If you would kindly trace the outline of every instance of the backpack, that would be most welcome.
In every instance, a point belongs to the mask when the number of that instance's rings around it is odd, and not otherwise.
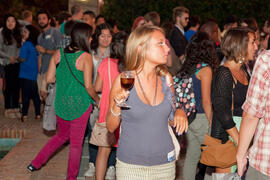
[[[196,106],[195,95],[193,87],[193,81],[192,77],[194,74],[195,73],[187,74],[183,76],[179,73],[173,77],[175,92],[176,108],[179,108],[184,110],[188,118],[189,125],[196,117]],[[204,63],[198,63],[196,67],[196,74],[198,73],[200,69],[208,65]]]

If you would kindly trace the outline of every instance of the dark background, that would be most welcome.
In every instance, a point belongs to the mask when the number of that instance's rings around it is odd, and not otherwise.
[[[243,18],[254,17],[257,21],[259,25],[263,25],[265,20],[270,17],[270,0],[180,0],[110,0],[104,0],[104,5],[101,10],[101,13],[107,18],[112,18],[118,21],[119,29],[130,29],[133,21],[137,16],[141,16],[150,11],[156,11],[160,14],[162,23],[167,22],[172,20],[172,9],[177,6],[183,5],[190,10],[190,15],[198,14],[203,21],[209,18],[215,18],[219,24],[221,29],[223,29],[223,24],[226,17],[231,14],[235,15],[241,19]],[[68,0],[0,0],[0,21],[2,26],[3,20],[3,16],[7,13],[11,13],[20,19],[22,11],[27,9],[32,11],[35,17],[36,12],[40,9],[47,9],[51,14],[55,16],[61,11],[68,10]]]
[[[61,11],[65,10],[66,12],[68,9],[68,0],[0,0],[0,24],[2,27],[3,23],[3,19],[5,14],[10,13],[14,15],[19,19],[21,19],[22,12],[25,10],[29,10],[32,11],[34,16],[33,19],[35,22],[35,16],[38,11],[42,9],[45,9],[49,11],[51,15],[55,16],[56,15]]]
[[[120,27],[124,28],[131,27],[133,21],[136,17],[144,14],[150,11],[156,11],[160,14],[161,18],[161,24],[168,21],[172,21],[172,9],[177,6],[182,5],[186,6],[190,11],[190,15],[196,14],[200,16],[203,21],[209,18],[215,18],[219,24],[221,29],[223,28],[224,21],[228,15],[236,15],[240,19],[254,17],[257,21],[260,26],[263,25],[265,20],[270,17],[270,0],[104,0],[105,2],[102,12],[106,17],[122,17],[118,19]]]

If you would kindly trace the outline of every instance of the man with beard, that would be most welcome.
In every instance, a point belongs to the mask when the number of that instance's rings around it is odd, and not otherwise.
[[[57,29],[50,26],[51,19],[49,13],[45,11],[41,11],[37,13],[38,24],[42,31],[38,38],[38,44],[36,48],[39,53],[39,72],[37,82],[38,80],[38,86],[41,99],[45,102],[47,96],[47,92],[46,75],[48,68],[50,60],[52,56],[60,46],[60,42],[62,41],[62,36],[61,32]]]

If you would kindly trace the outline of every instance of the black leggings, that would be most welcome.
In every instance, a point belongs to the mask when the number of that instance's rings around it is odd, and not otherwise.
[[[6,66],[5,65],[4,71],[5,69],[5,84],[4,95],[5,105],[5,109],[11,109],[18,108],[19,106],[19,87],[20,89],[19,80],[19,70],[20,66],[19,63],[14,63],[16,64],[10,64]]]
[[[25,116],[29,113],[28,112],[30,101],[30,99],[33,99],[35,111],[35,116],[40,115],[40,98],[38,92],[38,90],[37,81],[33,80],[24,79],[20,79],[21,82],[20,82],[22,90],[22,104],[23,102],[22,112],[23,116]]]

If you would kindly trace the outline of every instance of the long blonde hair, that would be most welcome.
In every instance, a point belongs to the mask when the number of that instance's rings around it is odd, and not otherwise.
[[[127,42],[126,49],[126,70],[140,70],[143,68],[146,56],[146,53],[149,48],[149,43],[152,37],[151,36],[155,31],[159,31],[160,32],[165,36],[165,34],[164,30],[156,26],[153,26],[145,25],[135,29],[130,35]],[[164,65],[160,65],[157,67],[157,71],[160,75],[160,71],[164,72],[168,70],[167,69]]]

